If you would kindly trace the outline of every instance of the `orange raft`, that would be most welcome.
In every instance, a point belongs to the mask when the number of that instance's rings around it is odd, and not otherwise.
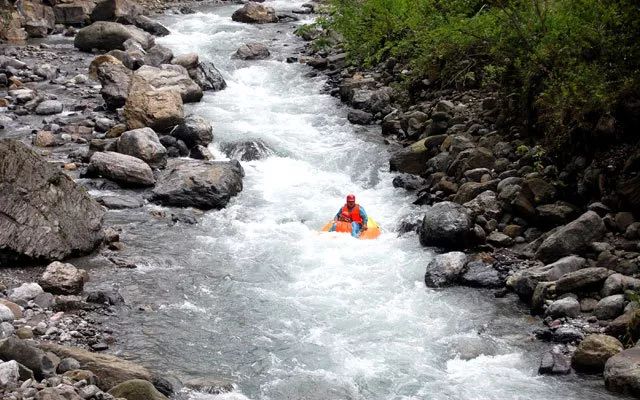
[[[381,233],[381,228],[372,218],[368,218],[367,230],[360,233],[358,239],[376,239]],[[348,233],[350,234],[352,230],[352,226],[350,222],[338,221],[334,221],[330,221],[322,227],[321,231],[328,232],[331,228],[334,223],[336,224],[336,232],[344,233]]]

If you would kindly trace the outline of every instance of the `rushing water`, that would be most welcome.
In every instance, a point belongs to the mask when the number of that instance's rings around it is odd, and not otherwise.
[[[133,211],[109,212],[107,222],[123,226],[124,255],[141,261],[138,270],[94,270],[95,281],[115,282],[131,307],[117,320],[118,351],[172,377],[216,376],[230,378],[237,386],[237,393],[217,396],[193,393],[192,398],[311,399],[611,399],[598,379],[540,377],[536,373],[542,346],[527,335],[537,325],[512,298],[494,299],[491,292],[460,288],[435,291],[424,286],[423,275],[432,253],[420,246],[414,233],[398,237],[394,230],[403,217],[420,214],[405,191],[392,188],[385,146],[374,132],[352,126],[346,121],[346,112],[336,99],[321,93],[323,78],[307,78],[308,66],[283,62],[293,46],[300,46],[291,24],[249,25],[232,22],[230,16],[238,5],[203,9],[197,14],[165,17],[172,34],[160,41],[178,53],[194,51],[217,64],[230,86],[224,91],[206,94],[202,102],[188,109],[209,119],[214,124],[214,152],[221,158],[220,144],[251,139],[262,139],[275,153],[266,159],[242,163],[246,174],[243,191],[223,210],[204,213],[197,225],[168,225],[165,219],[152,219],[148,213],[164,209],[152,206]],[[350,191],[386,231],[375,241],[357,241],[346,235],[317,233],[318,228],[335,214]],[[241,43],[257,40],[268,45],[273,57],[263,61],[239,61],[230,57]],[[279,1],[269,4],[280,10],[298,8],[302,1]]]

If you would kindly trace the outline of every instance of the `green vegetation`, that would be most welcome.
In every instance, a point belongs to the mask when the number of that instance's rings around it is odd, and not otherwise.
[[[392,57],[411,71],[408,88],[426,78],[440,86],[461,88],[482,86],[501,89],[505,95],[515,94],[521,108],[514,111],[523,118],[532,132],[543,132],[551,148],[559,148],[576,135],[585,139],[603,117],[613,116],[618,119],[617,133],[624,129],[625,117],[618,117],[626,102],[640,101],[640,3],[636,0],[345,0],[332,0],[332,27],[344,36],[344,46],[356,64],[364,66],[375,65]]]

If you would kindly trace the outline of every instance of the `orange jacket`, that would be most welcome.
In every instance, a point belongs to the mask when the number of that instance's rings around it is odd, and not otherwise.
[[[356,204],[350,211],[347,205],[345,204],[342,209],[341,214],[342,218],[348,218],[351,222],[355,222],[361,224],[363,224],[363,220],[360,214],[360,208],[358,204]]]

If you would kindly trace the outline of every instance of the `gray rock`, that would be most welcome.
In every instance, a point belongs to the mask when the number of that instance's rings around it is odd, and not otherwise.
[[[496,196],[495,192],[488,190],[482,192],[472,200],[465,203],[463,205],[472,212],[474,216],[484,215],[489,219],[499,219],[502,213],[502,210]]]
[[[225,89],[227,85],[220,71],[209,61],[204,60],[199,62],[195,68],[188,68],[188,75],[201,87],[203,91],[217,91]]]
[[[87,171],[88,176],[101,176],[127,186],[153,186],[156,182],[151,169],[148,164],[138,158],[123,154],[112,152],[95,152],[91,158]]]
[[[237,22],[250,23],[270,23],[277,22],[278,19],[273,8],[264,6],[264,5],[253,2],[249,2],[232,14],[232,20]]]
[[[18,386],[19,374],[19,370],[18,363],[13,360],[6,362],[0,362],[0,388],[12,389]]]
[[[546,311],[545,310],[545,315],[554,318],[560,318],[565,317],[574,318],[578,316],[580,312],[580,306],[579,302],[575,299],[570,297],[567,297],[557,300],[550,304]]]
[[[139,28],[153,35],[161,37],[162,36],[166,36],[170,34],[170,31],[163,25],[157,21],[153,20],[145,15],[136,15],[133,20],[134,24]]]
[[[359,110],[352,110],[348,112],[347,118],[352,124],[361,125],[366,125],[370,124],[373,120],[373,115],[365,111]]]
[[[497,247],[508,247],[514,244],[514,240],[510,237],[504,233],[494,231],[489,234],[486,239],[488,243]]]
[[[480,261],[472,261],[467,264],[466,270],[459,278],[461,284],[472,287],[493,288],[498,288],[504,286],[504,280],[499,275],[492,265],[479,260]]]
[[[101,224],[104,211],[100,205],[56,166],[48,163],[25,145],[14,139],[1,139],[0,144],[0,213],[6,217],[0,219],[0,266],[10,260],[25,259],[40,260],[63,259],[72,255],[84,254],[93,250],[102,240]]]
[[[76,268],[75,266],[69,263],[63,263],[56,261],[47,266],[46,270],[40,278],[39,283],[44,290],[53,294],[78,294],[82,292],[85,282],[88,281],[88,275],[85,270]]]
[[[226,206],[230,199],[242,190],[242,179],[244,173],[238,161],[225,162],[184,160],[170,159],[166,170],[161,176],[150,198],[152,202],[168,206],[183,207],[193,207],[206,210],[211,209],[219,209]]]
[[[594,311],[594,315],[600,320],[610,320],[614,319],[623,314],[624,309],[625,305],[625,299],[623,294],[619,294],[606,297],[602,299],[598,302]]]
[[[620,294],[627,290],[632,290],[637,291],[640,287],[640,279],[630,277],[617,273],[616,273],[609,276],[605,281],[602,288],[601,292],[602,296],[606,297],[615,294]]]
[[[559,343],[568,343],[579,342],[584,339],[584,334],[579,330],[575,327],[571,326],[561,326],[552,333],[551,341]]]
[[[122,64],[107,62],[103,62],[97,67],[96,75],[102,86],[100,93],[106,104],[108,109],[114,110],[125,105],[130,87],[132,74],[131,70]]]
[[[204,118],[197,115],[190,115],[185,118],[184,122],[178,125],[172,130],[170,134],[177,139],[181,140],[186,144],[188,148],[192,148],[197,145],[206,146],[210,144],[213,140],[212,125]]]
[[[557,202],[552,204],[545,204],[536,207],[537,214],[540,222],[547,226],[555,226],[567,223],[576,213],[576,207],[566,202]]]
[[[154,43],[153,37],[149,34],[133,26],[127,26],[114,22],[99,21],[79,30],[74,39],[74,46],[80,50],[90,52],[93,48],[108,51],[116,49],[125,50],[124,42],[131,39],[139,43],[145,50],[151,48]]]
[[[556,281],[566,274],[580,269],[584,267],[586,263],[586,259],[575,256],[570,256],[559,260],[557,262],[544,266],[525,269],[518,271],[508,278],[507,285],[513,289],[519,296],[522,300],[526,302],[530,301],[539,282],[549,282]]]
[[[15,329],[11,323],[7,322],[1,322],[0,325],[0,339],[4,339],[11,336],[14,333]]]
[[[607,389],[614,392],[632,394],[635,396],[640,396],[640,348],[637,347],[625,350],[613,356],[607,360],[604,370],[604,379]]]
[[[220,394],[230,392],[234,389],[232,382],[220,378],[214,377],[203,377],[189,380],[185,382],[185,386],[191,389],[196,390],[200,392],[211,394]]]
[[[143,202],[133,197],[127,196],[104,196],[97,198],[98,203],[99,203],[110,209],[122,209],[139,208],[143,206]]]
[[[134,1],[124,0],[99,0],[91,12],[91,21],[115,21],[130,24],[136,16],[144,12],[143,8]]]
[[[81,366],[79,362],[73,358],[69,357],[68,357],[61,360],[57,367],[57,373],[61,375],[68,371],[77,370],[81,369]]]
[[[555,349],[553,349],[545,353],[542,358],[538,371],[539,374],[554,375],[563,375],[571,373],[571,367],[570,358]]]
[[[36,283],[24,283],[20,286],[9,291],[9,299],[16,302],[20,301],[23,302],[27,302],[33,299],[37,296],[44,292],[43,291],[42,287]]]
[[[464,269],[467,259],[467,255],[462,252],[448,252],[450,253],[441,254],[434,256],[432,260],[428,264],[425,276],[425,282],[428,287],[441,287],[453,285]]]
[[[33,371],[35,377],[39,380],[54,375],[56,366],[53,359],[43,351],[27,344],[27,342],[13,337],[11,337],[0,343],[0,359],[7,360],[14,360]]]
[[[150,128],[141,128],[124,132],[119,138],[117,142],[117,152],[138,158],[146,162],[151,168],[165,168],[167,161],[167,150],[160,142],[155,132]]]
[[[572,254],[576,254],[586,249],[592,241],[596,241],[601,238],[605,231],[604,223],[600,217],[593,211],[588,211],[577,219],[570,223],[560,228],[554,233],[544,240],[536,252],[536,258],[546,262],[554,261],[564,256]]]
[[[61,113],[63,110],[63,105],[60,101],[56,100],[45,100],[38,104],[34,112],[39,115],[49,115]]]
[[[53,65],[46,63],[42,63],[44,64],[39,64],[35,66],[33,71],[36,75],[48,80],[52,80],[56,78],[59,72],[59,68]]]
[[[236,51],[232,57],[244,60],[259,60],[268,58],[270,55],[268,48],[262,43],[253,42],[251,43],[245,43]]]
[[[562,276],[556,283],[556,291],[558,294],[569,293],[581,293],[600,290],[604,282],[613,272],[604,268],[593,267],[591,268],[586,268],[573,272],[568,273]]]
[[[8,307],[3,304],[0,303],[0,322],[12,322],[15,318],[13,312]]]
[[[159,67],[163,64],[169,64],[173,58],[173,54],[172,50],[165,46],[159,45],[155,45],[147,51],[144,58],[146,64],[155,67]]]
[[[189,157],[196,159],[203,160],[208,160],[210,161],[215,159],[215,158],[211,152],[209,151],[207,147],[200,145],[195,145],[190,151]]]
[[[451,202],[442,202],[428,208],[424,217],[420,234],[420,243],[424,246],[434,246],[452,249],[460,248],[464,248],[471,244],[473,225],[470,211],[461,205]]]
[[[125,303],[124,299],[117,290],[114,289],[110,290],[98,290],[90,292],[87,297],[87,302],[100,304],[113,305],[115,306],[124,304]]]

